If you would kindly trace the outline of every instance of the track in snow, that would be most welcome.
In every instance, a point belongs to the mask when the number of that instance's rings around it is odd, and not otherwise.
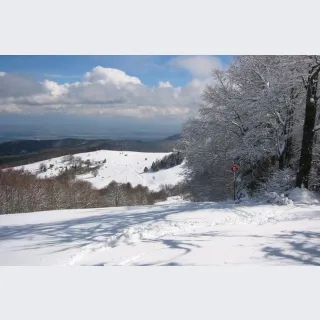
[[[90,256],[103,252],[108,255],[110,250],[121,251],[121,246],[134,246],[139,242],[153,244],[152,246],[142,245],[142,247],[146,247],[146,251],[133,250],[134,254],[126,256],[121,255],[121,257],[108,262],[97,264],[95,265],[131,265],[146,257],[151,256],[158,252],[167,249],[171,249],[166,240],[169,237],[185,237],[191,235],[196,238],[204,234],[210,235],[213,229],[217,230],[219,226],[238,225],[242,225],[251,224],[255,225],[274,224],[280,220],[272,212],[254,213],[238,209],[233,207],[226,210],[228,214],[226,217],[213,221],[188,219],[190,220],[156,221],[150,222],[122,230],[121,232],[103,240],[97,244],[90,244],[81,249],[79,253],[72,256],[69,265],[84,264],[86,260],[90,260]],[[175,249],[182,251],[189,251],[188,247],[198,247],[191,243],[185,242],[183,246],[176,245]],[[290,211],[290,208],[284,208],[281,219],[295,220],[293,216],[286,216],[285,211]]]
[[[164,203],[152,206],[143,206],[123,208],[110,208],[54,211],[0,216],[0,265],[64,265],[69,266],[94,265],[98,266],[161,265],[173,266],[188,265],[261,264],[269,265],[297,264],[320,265],[320,206],[281,206],[252,204],[210,203],[189,203],[176,201],[176,203]]]

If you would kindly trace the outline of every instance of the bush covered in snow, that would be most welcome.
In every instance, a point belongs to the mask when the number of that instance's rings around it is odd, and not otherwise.
[[[241,190],[237,191],[237,199],[242,200],[246,200],[250,198],[247,190],[245,189],[239,189]]]
[[[314,193],[307,189],[303,188],[295,188],[289,192],[288,197],[290,199],[294,202],[296,203],[305,204],[317,204],[320,202],[319,201]]]
[[[288,168],[281,170],[277,170],[271,173],[268,178],[265,182],[261,183],[256,193],[260,196],[262,196],[268,193],[287,194],[289,190],[293,189],[295,184],[295,174],[292,169]]]
[[[164,184],[166,185],[160,185],[160,190],[164,192],[167,196],[168,197],[179,196],[183,196],[187,194],[188,188],[186,184],[182,182],[179,183],[175,185]]]
[[[269,203],[281,205],[288,205],[293,203],[294,202],[283,195],[285,194],[280,194],[280,195],[275,192],[269,192],[265,193],[265,195],[268,203]]]

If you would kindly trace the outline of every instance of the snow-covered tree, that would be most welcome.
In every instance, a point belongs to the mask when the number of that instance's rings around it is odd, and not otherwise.
[[[315,133],[318,128],[313,120],[308,135],[305,134],[306,120],[304,122],[305,102],[315,105],[317,101],[317,95],[311,92],[317,91],[316,71],[318,66],[316,57],[302,56],[241,56],[235,58],[227,70],[212,70],[214,85],[207,86],[203,94],[203,102],[196,117],[187,121],[183,129],[181,145],[184,149],[186,157],[186,179],[194,193],[194,198],[207,199],[215,199],[230,195],[232,176],[230,169],[232,162],[241,166],[239,188],[246,188],[253,189],[268,178],[271,172],[288,168],[294,170],[298,169],[299,159],[296,155],[301,151],[305,159],[300,161],[298,176],[301,172],[301,164],[310,161],[310,157],[306,160],[306,149],[312,155],[311,131]],[[305,117],[315,119],[315,112],[311,118],[309,110]]]

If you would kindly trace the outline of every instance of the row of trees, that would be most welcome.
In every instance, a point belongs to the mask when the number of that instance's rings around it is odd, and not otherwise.
[[[319,92],[318,83],[320,68],[320,58],[316,56],[241,56],[235,58],[227,70],[215,70],[211,73],[215,84],[207,86],[203,94],[203,102],[196,116],[188,120],[183,129],[180,148],[184,152],[186,160],[186,180],[195,199],[208,200],[223,199],[230,196],[232,187],[232,174],[230,170],[232,162],[240,165],[238,186],[253,192],[257,191],[266,180],[278,170],[290,170],[294,176],[295,186],[316,189],[318,184],[319,142],[317,138],[318,106]]]
[[[166,156],[165,156],[161,159],[157,160],[153,162],[150,169],[149,169],[146,167],[144,171],[145,172],[151,171],[152,172],[156,172],[163,169],[168,169],[181,164],[183,162],[184,158],[184,156],[182,152],[178,151],[173,151],[173,152]]]
[[[154,204],[155,202],[165,200],[167,196],[165,191],[152,192],[146,187],[139,185],[133,188],[130,183],[124,184],[113,182],[103,189],[99,190],[94,189],[90,183],[85,181],[77,180],[67,171],[54,178],[47,178],[41,179],[30,173],[14,170],[0,170],[0,214],[29,212],[36,211],[67,209],[119,206],[141,205]]]

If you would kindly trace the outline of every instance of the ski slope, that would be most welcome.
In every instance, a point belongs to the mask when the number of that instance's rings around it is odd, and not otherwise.
[[[152,206],[146,206],[57,211],[4,215],[0,215],[0,265],[25,265],[98,266],[167,266],[222,265],[320,265],[320,205],[294,204],[282,206],[250,202],[236,204],[232,202],[210,203],[192,203],[183,201],[177,197]]]
[[[98,171],[97,176],[94,176],[92,172],[76,176],[76,178],[90,182],[96,188],[100,189],[106,186],[113,180],[120,183],[125,183],[130,182],[133,187],[139,184],[147,187],[151,190],[158,191],[161,185],[167,184],[174,185],[183,180],[183,164],[175,167],[155,172],[150,172],[144,173],[144,167],[150,168],[154,161],[162,158],[171,153],[150,153],[121,151],[102,150],[93,152],[75,154],[74,157],[79,157],[84,161],[89,160],[93,163],[100,164],[101,166]],[[22,166],[15,167],[15,169],[23,169],[32,173],[37,174],[40,178],[56,176],[67,167],[71,165],[63,161],[64,157],[59,157]],[[48,168],[46,172],[39,172],[39,167],[42,162]],[[50,169],[50,165],[54,166]],[[105,163],[102,162],[106,159]]]

